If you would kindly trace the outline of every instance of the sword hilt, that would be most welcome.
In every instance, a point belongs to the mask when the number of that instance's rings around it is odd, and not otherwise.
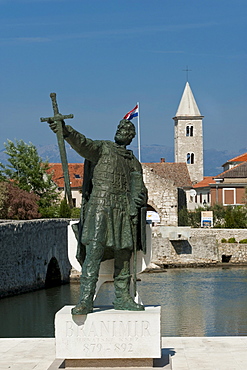
[[[74,116],[73,114],[65,115],[60,115],[59,113],[59,115],[52,117],[45,117],[47,118],[41,117],[40,120],[42,122],[57,121],[73,118]]]
[[[52,101],[52,104],[54,113],[54,117],[46,117],[48,118],[41,117],[40,120],[42,122],[56,121],[60,122],[65,119],[69,119],[74,117],[73,114],[65,115],[61,115],[59,112],[58,106],[56,98],[56,93],[52,92],[54,93],[50,93],[50,97]]]

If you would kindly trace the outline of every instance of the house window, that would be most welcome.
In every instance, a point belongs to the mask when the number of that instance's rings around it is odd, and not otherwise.
[[[187,126],[186,127],[186,135],[187,137],[191,136],[192,138],[193,134],[193,126],[189,125]]]
[[[223,205],[235,205],[236,203],[236,189],[234,188],[223,188]]]
[[[194,164],[194,153],[187,153],[187,164]]]

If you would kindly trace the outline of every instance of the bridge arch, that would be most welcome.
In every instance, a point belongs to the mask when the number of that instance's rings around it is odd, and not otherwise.
[[[160,212],[161,214],[161,211],[154,202],[150,199],[148,201],[147,207],[147,211],[153,211],[159,214]]]
[[[52,257],[48,265],[46,274],[45,283],[45,287],[47,287],[47,288],[56,286],[61,285],[61,273],[59,265],[57,259],[54,257]]]

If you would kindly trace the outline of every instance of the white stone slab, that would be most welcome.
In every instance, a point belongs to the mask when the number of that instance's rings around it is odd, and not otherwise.
[[[71,308],[74,306],[64,306],[61,310],[56,313],[55,320],[56,354],[56,358],[73,359],[98,359],[103,358],[107,359],[118,358],[161,358],[160,310],[160,306],[145,307],[145,311],[127,311],[99,308],[94,308],[94,312],[87,315],[71,315]]]

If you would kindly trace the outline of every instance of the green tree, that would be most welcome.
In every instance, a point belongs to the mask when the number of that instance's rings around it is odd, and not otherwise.
[[[7,180],[11,180],[20,188],[30,193],[32,192],[39,197],[38,203],[41,209],[50,206],[58,200],[58,194],[56,186],[52,180],[52,175],[46,172],[49,167],[49,163],[43,160],[38,154],[36,147],[31,143],[27,144],[22,140],[16,140],[16,144],[9,139],[8,142],[4,144],[6,149],[5,152],[8,156],[8,164],[5,166],[0,164],[1,169],[0,174],[1,178]]]
[[[8,194],[7,183],[3,181],[0,181],[0,218],[4,218],[6,217],[1,217],[6,211],[6,202]]]

